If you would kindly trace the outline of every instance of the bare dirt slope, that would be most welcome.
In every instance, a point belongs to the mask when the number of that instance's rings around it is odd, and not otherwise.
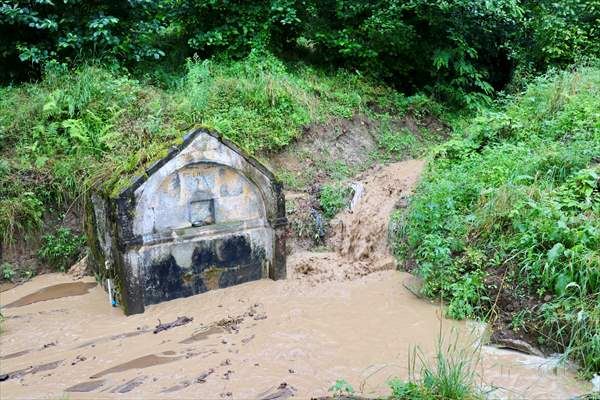
[[[431,354],[440,332],[448,341],[457,334],[467,347],[471,336],[468,324],[440,319],[440,308],[411,294],[404,285],[411,275],[396,270],[387,248],[387,229],[389,214],[398,202],[411,193],[423,166],[421,161],[408,161],[370,170],[356,179],[364,185],[364,193],[351,212],[346,210],[335,221],[331,252],[293,252],[288,263],[290,279],[283,281],[262,280],[148,307],[144,314],[126,317],[117,309],[110,308],[103,289],[84,284],[94,279],[75,281],[69,275],[51,274],[40,276],[25,284],[0,293],[0,300],[6,320],[0,342],[0,374],[6,374],[0,384],[1,399],[61,397],[65,392],[69,399],[127,398],[264,399],[304,398],[327,395],[332,382],[343,377],[359,392],[367,396],[388,394],[386,381],[393,377],[406,378],[411,346],[419,345],[427,356]],[[570,372],[560,371],[557,376],[544,366],[549,360],[485,348],[478,356],[481,381],[486,387],[501,386],[492,394],[510,398],[567,398],[585,391]],[[192,318],[191,322],[154,334],[157,323],[174,321],[181,316]]]

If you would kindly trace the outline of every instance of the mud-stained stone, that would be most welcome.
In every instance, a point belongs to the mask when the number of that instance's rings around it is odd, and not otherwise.
[[[32,374],[36,374],[42,372],[44,372],[58,368],[65,360],[59,360],[39,365],[33,366],[19,370],[8,373],[9,379],[21,378],[26,375]]]
[[[264,278],[281,279],[286,278],[286,256],[285,252],[286,226],[285,200],[282,186],[268,169],[233,144],[213,133],[202,130],[196,130],[187,135],[180,146],[172,149],[167,156],[147,168],[144,175],[131,180],[131,184],[117,193],[101,184],[90,193],[90,206],[86,211],[86,228],[90,250],[89,262],[93,269],[103,280],[110,279],[117,303],[122,306],[126,314],[143,313],[145,306]]]
[[[143,384],[148,377],[148,376],[143,375],[145,376],[136,377],[125,383],[111,390],[111,393],[119,393],[121,394],[130,392],[139,386]]]
[[[161,391],[161,393],[171,393],[179,391],[188,387],[193,383],[189,381],[183,381],[183,382],[168,388]]]
[[[502,338],[492,337],[492,344],[496,347],[503,349],[507,349],[519,352],[530,355],[541,357],[546,357],[541,351],[530,344],[524,341],[519,339],[507,338]]]
[[[83,382],[72,386],[66,389],[65,388],[65,392],[90,392],[96,390],[100,388],[104,385],[106,381],[104,380],[93,380],[91,381]]]
[[[294,396],[297,390],[292,386],[284,382],[277,387],[266,391],[258,395],[257,398],[259,400],[284,400]]]

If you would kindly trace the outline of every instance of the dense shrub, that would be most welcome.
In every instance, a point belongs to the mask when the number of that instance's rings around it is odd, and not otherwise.
[[[268,46],[280,50],[287,46],[295,35],[300,21],[296,14],[303,3],[292,0],[270,0],[250,1],[228,0],[172,0],[168,2],[171,6],[174,19],[172,25],[191,50],[202,57],[209,57],[215,54],[224,54],[236,58],[245,57],[253,49],[263,49]]]
[[[565,66],[583,56],[600,56],[600,0],[565,0],[558,2],[551,0],[540,1],[528,2],[526,19],[524,23],[528,34],[525,38],[527,42],[522,42],[519,48],[522,53],[521,61],[526,65],[530,62],[539,70],[549,66]]]
[[[56,232],[49,234],[43,236],[43,242],[38,252],[40,259],[48,264],[53,268],[62,272],[66,271],[77,259],[80,255],[85,244],[85,237],[74,234],[69,228],[59,228]]]
[[[16,1],[0,1],[0,61],[0,81],[25,79],[29,75],[36,76],[45,62],[52,60],[71,63],[82,62],[90,58],[112,58],[122,61],[139,61],[143,59],[158,59],[165,54],[156,44],[159,33],[165,28],[162,24],[164,3],[156,0],[101,1],[65,0],[38,0]]]
[[[340,211],[349,205],[352,189],[340,182],[329,184],[327,184],[322,187],[319,194],[319,201],[325,217],[332,218]]]
[[[516,1],[497,0],[484,2],[471,0],[439,1],[412,0],[401,2],[386,0],[372,2],[331,0],[326,2],[314,1],[307,9],[307,26],[299,40],[314,49],[315,53],[336,65],[346,65],[376,74],[405,89],[426,88],[440,98],[461,103],[476,102],[478,93],[490,94],[494,87],[502,87],[510,78],[511,68],[508,58],[509,43],[514,33],[519,30],[519,21],[522,11]]]
[[[536,80],[523,95],[514,99],[504,108],[481,115],[466,130],[464,139],[456,139],[440,147],[412,205],[403,230],[407,253],[417,260],[425,281],[424,292],[432,297],[441,295],[449,301],[448,314],[460,318],[485,316],[494,299],[489,299],[485,275],[507,269],[506,275],[514,293],[523,293],[536,299],[551,298],[550,302],[533,310],[530,323],[547,336],[545,345],[570,352],[588,373],[600,369],[599,329],[600,301],[600,144],[600,67],[582,67],[573,72],[547,75]]]
[[[379,0],[367,2],[359,0],[265,0],[249,2],[234,0],[139,0],[117,1],[46,0],[0,1],[0,61],[3,65],[0,80],[14,81],[38,76],[43,63],[52,60],[76,65],[95,57],[113,61],[137,71],[155,73],[157,66],[147,62],[164,62],[159,68],[176,69],[192,56],[204,59],[213,57],[238,59],[246,57],[252,50],[268,50],[284,57],[309,59],[328,67],[347,67],[382,79],[406,91],[423,90],[453,104],[474,106],[511,81],[515,68],[522,73],[544,71],[548,66],[569,64],[580,57],[600,54],[600,0],[537,1],[515,0],[403,0]]]

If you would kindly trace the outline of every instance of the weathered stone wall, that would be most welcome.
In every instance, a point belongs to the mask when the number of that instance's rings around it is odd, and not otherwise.
[[[188,135],[181,146],[148,169],[146,176],[138,178],[115,199],[93,193],[88,214],[88,234],[94,267],[102,274],[115,279],[119,294],[118,299],[127,314],[142,312],[146,305],[263,278],[285,279],[285,204],[281,187],[270,172],[235,146],[208,132],[196,131]]]

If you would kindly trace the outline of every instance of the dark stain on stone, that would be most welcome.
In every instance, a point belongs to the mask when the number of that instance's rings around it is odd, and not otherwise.
[[[194,277],[187,276],[184,281],[185,271],[177,264],[174,256],[170,256],[162,262],[154,264],[147,268],[144,275],[145,282],[144,301],[145,305],[154,304],[182,297],[187,297],[194,294]]]
[[[65,388],[65,392],[90,392],[95,390],[98,389],[104,385],[105,381],[106,380],[91,380],[93,381],[84,382],[74,385],[66,389]]]
[[[39,302],[57,299],[65,297],[83,295],[89,292],[90,289],[96,286],[96,282],[71,282],[69,283],[64,283],[43,288],[35,292],[25,296],[5,306],[7,308],[19,307],[28,305]]]
[[[255,280],[262,279],[262,266],[266,258],[264,249],[259,246],[252,246],[245,235],[235,235],[217,239],[198,242],[192,254],[191,268],[181,268],[172,255],[145,268],[144,275],[144,301],[145,305],[155,304],[160,302],[202,293],[214,288],[223,288]]]

